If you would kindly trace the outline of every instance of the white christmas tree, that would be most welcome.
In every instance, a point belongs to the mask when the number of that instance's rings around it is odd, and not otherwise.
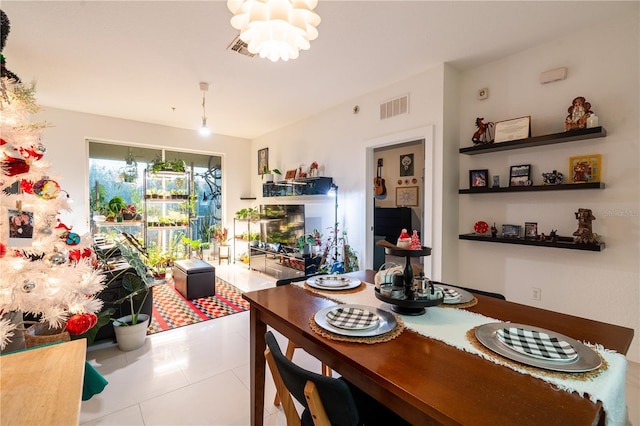
[[[82,334],[95,324],[95,313],[100,311],[103,303],[94,295],[104,288],[104,276],[92,266],[91,240],[89,235],[80,236],[72,231],[72,227],[60,222],[59,214],[70,211],[68,195],[49,172],[50,164],[43,160],[46,149],[40,138],[46,124],[30,122],[39,108],[35,100],[35,84],[26,85],[4,77],[0,79],[0,299],[0,318],[5,314],[21,311],[39,316],[39,321],[53,328],[65,329],[72,334]],[[6,319],[0,319],[0,348],[4,349],[18,331],[15,324]]]

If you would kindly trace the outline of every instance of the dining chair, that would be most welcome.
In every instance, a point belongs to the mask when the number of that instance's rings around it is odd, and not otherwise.
[[[312,276],[317,275],[323,275],[321,274],[310,274],[312,275],[307,275],[277,280],[276,282],[276,286],[290,285],[293,282],[297,282],[304,281]],[[292,361],[295,349],[300,348],[294,342],[289,341],[286,349],[285,356]],[[330,367],[323,363],[322,362],[321,371],[323,375],[331,377],[332,375],[332,371]],[[280,402],[279,394],[277,392],[274,401],[274,405],[279,406]]]
[[[277,392],[281,395],[283,410],[285,414],[288,426],[329,426],[333,425],[342,426],[371,425],[408,425],[405,421],[383,405],[344,379],[324,376],[305,369],[297,365],[283,355],[273,333],[268,330],[265,335],[266,345],[265,356],[276,385]],[[293,398],[299,402],[304,408],[303,415],[299,415],[294,403]]]
[[[497,293],[474,289],[456,285],[454,286],[467,291],[469,291],[468,292],[482,295],[499,299],[504,300],[506,300],[506,297],[504,295]]]

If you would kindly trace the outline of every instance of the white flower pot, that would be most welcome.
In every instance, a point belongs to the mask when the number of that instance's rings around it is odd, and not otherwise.
[[[138,314],[138,323],[134,325],[122,325],[119,323],[126,323],[131,321],[131,315],[119,318],[113,324],[117,342],[120,350],[125,351],[131,351],[139,348],[143,346],[146,339],[147,329],[149,322],[149,315],[145,314]]]

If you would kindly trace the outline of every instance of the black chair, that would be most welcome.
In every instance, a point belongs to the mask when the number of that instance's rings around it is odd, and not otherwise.
[[[340,378],[327,377],[304,369],[295,364],[283,355],[274,335],[269,331],[265,335],[267,347],[265,353],[277,390],[280,395],[287,420],[287,425],[344,426],[367,425],[404,425],[408,423],[374,399],[344,379]],[[292,396],[304,407],[303,414],[299,415],[293,403]]]
[[[482,295],[499,299],[504,300],[507,298],[503,295],[498,293],[489,292],[481,290],[474,289],[460,286],[455,286],[457,287],[464,290],[468,291],[468,292]]]

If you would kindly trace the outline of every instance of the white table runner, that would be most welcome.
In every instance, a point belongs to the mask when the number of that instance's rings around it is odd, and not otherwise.
[[[522,374],[527,374],[538,378],[568,392],[576,392],[583,397],[587,394],[591,402],[601,401],[606,414],[606,425],[626,425],[625,376],[628,362],[624,356],[601,346],[596,342],[583,342],[597,351],[608,362],[608,368],[592,379],[584,380],[565,379],[524,369],[510,363],[505,363],[498,357],[489,355],[475,348],[466,338],[467,331],[480,325],[502,321],[462,309],[435,307],[428,307],[424,315],[416,316],[401,315],[406,327],[420,334],[482,357],[490,361],[510,368]],[[318,291],[305,286],[303,281],[293,284],[345,304],[355,304],[371,306],[390,311],[390,305],[377,299],[372,284],[365,283],[367,287],[364,291],[349,293]]]

